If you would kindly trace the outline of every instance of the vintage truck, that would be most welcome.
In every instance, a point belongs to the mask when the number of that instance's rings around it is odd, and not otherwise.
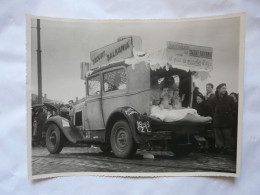
[[[102,64],[97,67],[93,68],[81,66],[82,72],[82,77],[85,81],[86,91],[86,98],[85,102],[75,105],[74,109],[74,118],[70,120],[60,116],[55,116],[48,119],[45,126],[47,131],[46,138],[46,145],[50,153],[59,153],[67,142],[77,144],[98,145],[102,151],[107,153],[112,151],[116,157],[125,158],[130,158],[135,154],[138,148],[145,148],[149,149],[155,146],[160,146],[170,148],[177,155],[188,155],[192,150],[192,145],[190,141],[190,136],[194,133],[203,129],[209,122],[183,120],[167,122],[151,115],[151,106],[152,80],[156,75],[157,81],[162,80],[166,77],[172,77],[178,86],[180,94],[185,94],[185,99],[182,106],[187,107],[191,106],[193,86],[192,83],[192,75],[195,71],[179,69],[180,65],[176,66],[161,66],[155,69],[150,67],[145,61],[144,55],[139,55],[140,59],[134,62],[129,63],[126,59],[134,59],[138,58],[133,51],[134,44],[133,37],[120,39],[116,43],[115,49],[111,49],[114,45],[107,46],[99,51],[95,49],[96,56],[91,58],[93,64],[103,60]],[[113,57],[118,59],[110,62]],[[124,54],[127,50],[129,50],[129,54]],[[117,55],[126,55],[122,57]]]

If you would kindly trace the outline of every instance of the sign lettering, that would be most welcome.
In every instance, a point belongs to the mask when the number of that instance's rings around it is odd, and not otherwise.
[[[92,62],[91,69],[94,69],[105,65],[112,61],[116,61],[122,59],[124,59],[132,57],[132,49],[133,47],[131,38],[126,38],[122,40],[111,44],[107,46],[101,48],[94,51],[90,52],[90,57]]]
[[[198,70],[199,69],[208,70],[212,70],[212,59],[213,49],[209,47],[205,47],[192,45],[173,42],[168,41],[170,42],[167,42],[167,58],[169,63],[173,65],[185,66],[191,68]]]

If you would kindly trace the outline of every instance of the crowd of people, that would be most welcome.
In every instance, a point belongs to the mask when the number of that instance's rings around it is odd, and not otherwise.
[[[219,84],[216,89],[214,93],[214,85],[210,83],[206,84],[206,94],[204,95],[199,92],[199,88],[195,87],[193,94],[193,106],[197,111],[199,115],[204,116],[211,116],[213,120],[212,127],[214,129],[215,139],[215,146],[218,151],[225,153],[229,153],[235,151],[236,147],[237,133],[238,107],[238,94],[233,92],[229,96],[227,90],[227,86],[225,83]]]
[[[214,148],[218,151],[222,153],[231,153],[232,151],[236,151],[237,129],[238,111],[238,94],[233,92],[229,95],[227,91],[227,86],[225,83],[219,84],[214,93],[214,86],[211,82],[206,85],[206,94],[204,95],[198,90],[200,89],[193,84],[193,93],[192,108],[196,110],[199,116],[212,118],[212,122],[207,128],[212,130],[214,134],[213,141],[214,139]],[[158,81],[159,79],[155,74],[150,81],[152,82],[151,89],[151,105],[158,105],[161,109],[176,110],[184,108],[182,104],[185,98],[185,94],[179,94],[179,87],[174,81],[173,77],[165,77],[163,81],[159,85]]]

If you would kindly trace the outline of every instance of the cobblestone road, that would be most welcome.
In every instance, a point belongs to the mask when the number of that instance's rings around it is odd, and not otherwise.
[[[112,153],[109,155],[104,155],[99,148],[93,147],[89,148],[85,147],[70,147],[64,148],[60,154],[50,154],[46,148],[38,147],[34,147],[32,150],[32,175],[66,172],[205,172],[211,171],[224,172],[235,172],[236,163],[232,156],[220,154],[202,153],[194,152],[185,157],[176,157],[170,152],[151,151],[150,153],[154,155],[154,159],[144,159],[143,156],[144,152],[139,150],[133,159],[121,159],[114,157]]]

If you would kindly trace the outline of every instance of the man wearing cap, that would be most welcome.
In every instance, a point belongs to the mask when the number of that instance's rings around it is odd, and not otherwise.
[[[232,138],[231,134],[234,120],[232,115],[234,108],[234,101],[232,97],[227,94],[227,90],[226,85],[227,84],[223,83],[219,85],[218,85],[216,89],[215,97],[212,99],[211,103],[213,110],[213,125],[215,133],[215,144],[218,149],[220,149],[221,152],[226,153],[234,149],[233,141]]]

